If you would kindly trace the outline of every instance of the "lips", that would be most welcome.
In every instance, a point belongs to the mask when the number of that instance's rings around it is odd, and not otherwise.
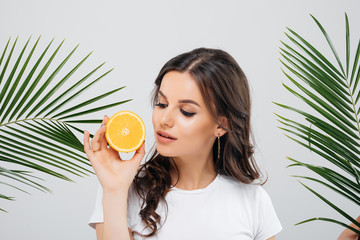
[[[161,137],[166,138],[171,140],[175,140],[177,139],[173,136],[163,131],[157,131],[157,134]]]

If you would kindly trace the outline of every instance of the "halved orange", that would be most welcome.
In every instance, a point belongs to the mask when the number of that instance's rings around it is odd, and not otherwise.
[[[109,145],[114,149],[119,152],[131,152],[137,150],[141,146],[145,139],[146,132],[145,125],[141,118],[136,114],[132,112],[128,111],[120,111],[112,116],[107,123],[107,128],[105,136]]]

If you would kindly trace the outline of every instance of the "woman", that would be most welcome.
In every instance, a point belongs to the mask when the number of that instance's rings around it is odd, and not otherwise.
[[[260,240],[275,239],[275,234],[281,230],[281,226],[268,196],[259,183],[260,173],[253,158],[253,148],[250,142],[250,99],[248,82],[244,74],[234,59],[227,53],[221,50],[199,48],[173,58],[164,65],[155,81],[153,96],[154,109],[152,118],[156,140],[156,149],[151,157],[139,168],[140,163],[144,155],[144,143],[136,152],[133,158],[128,161],[121,160],[117,152],[107,146],[104,136],[106,127],[102,126],[95,135],[90,145],[88,131],[84,135],[85,151],[96,173],[101,185],[95,210],[89,224],[96,228],[98,239],[164,239],[168,240],[181,239],[224,239],[228,240],[253,239]],[[109,120],[106,116],[103,125]]]

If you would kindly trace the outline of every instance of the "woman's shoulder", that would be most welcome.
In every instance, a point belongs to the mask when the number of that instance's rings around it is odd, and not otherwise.
[[[259,182],[248,183],[244,183],[229,176],[225,175],[219,174],[219,189],[227,190],[232,192],[241,194],[252,195],[252,196],[261,194],[263,190]]]

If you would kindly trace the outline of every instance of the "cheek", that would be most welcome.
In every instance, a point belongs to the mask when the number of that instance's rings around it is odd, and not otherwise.
[[[178,122],[179,128],[183,136],[189,137],[195,139],[204,138],[208,138],[212,133],[212,124],[206,121],[207,120],[192,118],[194,119],[189,119],[183,118]]]
[[[152,120],[153,126],[155,127],[157,122],[159,121],[157,120],[158,118],[157,110],[155,109],[153,109]]]

